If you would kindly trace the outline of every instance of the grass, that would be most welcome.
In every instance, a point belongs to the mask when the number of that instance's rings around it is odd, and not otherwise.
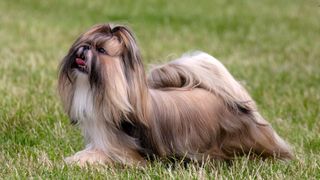
[[[320,179],[320,55],[320,26],[319,21],[320,11],[320,2],[312,0],[303,1],[293,0],[230,1],[226,0],[204,1],[146,1],[124,1],[50,0],[45,1],[39,0],[6,0],[0,2],[0,63],[0,178],[39,178],[64,179],[68,178],[99,179],[204,179],[208,178],[227,179]],[[135,32],[146,64],[165,62],[180,55],[184,52],[192,50],[203,50],[220,59],[237,79],[242,81],[257,103],[261,112],[269,121],[282,137],[292,144],[295,152],[296,159],[288,163],[273,161],[249,160],[245,157],[237,159],[230,165],[223,162],[206,163],[202,166],[193,164],[185,168],[181,165],[168,166],[161,162],[155,162],[142,169],[127,167],[114,167],[106,166],[82,168],[64,165],[63,158],[83,148],[83,141],[78,129],[71,126],[61,107],[56,91],[57,79],[57,67],[60,60],[66,53],[73,40],[82,32],[94,24],[103,22],[115,22],[129,24]]]

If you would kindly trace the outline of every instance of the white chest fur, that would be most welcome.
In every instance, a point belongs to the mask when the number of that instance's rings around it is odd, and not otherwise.
[[[81,128],[87,144],[87,148],[90,149],[94,148],[103,149],[107,151],[109,146],[108,133],[105,126],[106,126],[105,121],[100,120],[98,114],[96,107],[94,107],[94,102],[93,95],[87,75],[79,74],[78,75],[75,86],[75,90],[72,103],[72,109],[71,113],[72,117],[76,119],[79,123],[80,127]]]
[[[93,118],[92,116],[94,115],[93,110],[93,103],[92,92],[90,89],[90,85],[86,75],[79,74],[76,81],[76,86],[73,98],[72,105],[72,117],[79,121],[81,123],[88,120]]]

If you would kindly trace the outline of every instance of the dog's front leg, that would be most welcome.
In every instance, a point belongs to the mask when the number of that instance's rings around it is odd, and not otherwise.
[[[97,149],[96,149],[87,148],[83,150],[78,152],[72,156],[65,158],[64,161],[68,164],[76,164],[80,166],[84,166],[87,164],[93,165],[94,164],[106,164],[111,163],[111,161],[107,155],[102,151]]]

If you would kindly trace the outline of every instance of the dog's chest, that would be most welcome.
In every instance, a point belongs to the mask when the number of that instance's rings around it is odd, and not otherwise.
[[[76,119],[81,122],[87,119],[92,119],[94,114],[93,109],[93,103],[92,92],[90,86],[88,82],[81,80],[83,79],[79,79],[76,81],[76,85],[72,102],[72,109],[71,113],[72,117]]]

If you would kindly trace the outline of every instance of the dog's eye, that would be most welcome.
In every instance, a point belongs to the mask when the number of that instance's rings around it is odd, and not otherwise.
[[[99,53],[106,54],[106,50],[105,49],[100,47],[101,48],[97,48],[97,50]]]

